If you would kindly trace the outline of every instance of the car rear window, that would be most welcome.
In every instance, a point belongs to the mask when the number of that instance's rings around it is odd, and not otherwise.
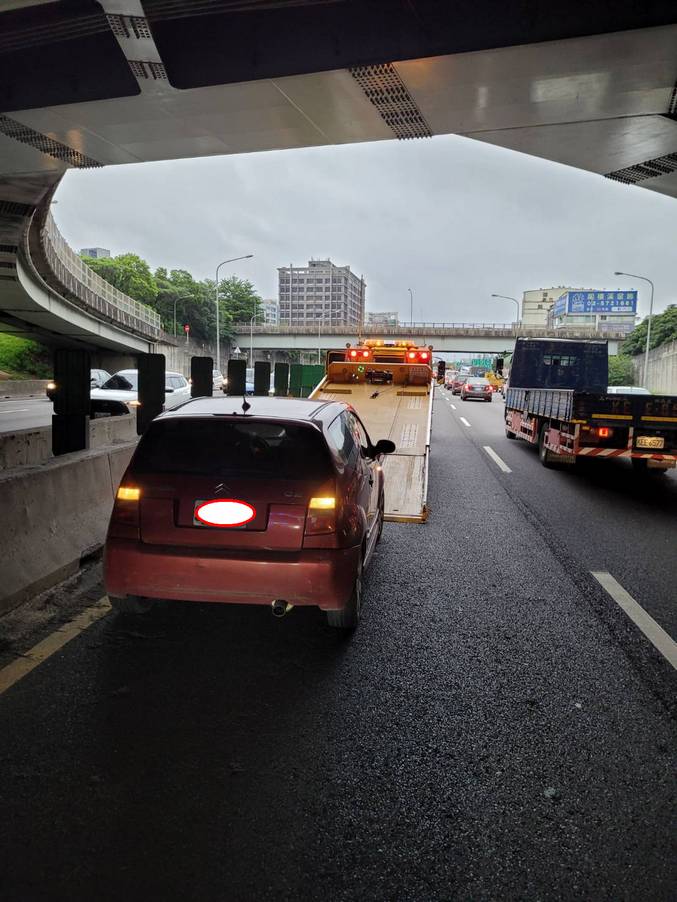
[[[125,374],[115,374],[106,381],[102,387],[105,389],[122,390],[131,390],[136,391],[138,386],[138,374],[134,373],[127,373]]]
[[[133,469],[138,472],[166,472],[229,477],[259,477],[267,479],[326,479],[332,472],[328,451],[322,435],[313,426],[244,418],[235,420],[218,418],[208,419],[177,418],[153,423],[142,439],[134,456]]]

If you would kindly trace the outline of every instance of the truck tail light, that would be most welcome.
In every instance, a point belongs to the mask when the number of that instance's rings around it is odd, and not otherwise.
[[[600,438],[607,438],[611,436],[612,432],[609,427],[600,427],[598,430],[598,434]]]
[[[115,538],[140,539],[139,503],[141,496],[141,489],[137,486],[125,484],[118,487],[109,526],[108,536]]]
[[[362,356],[364,359],[368,359],[370,355],[370,352],[366,350],[362,352]]]
[[[416,356],[417,356],[415,351],[409,351],[407,355],[407,358],[412,361],[416,360]]]
[[[420,352],[419,356],[421,361],[427,362],[429,359],[429,352],[425,351],[421,352]]]

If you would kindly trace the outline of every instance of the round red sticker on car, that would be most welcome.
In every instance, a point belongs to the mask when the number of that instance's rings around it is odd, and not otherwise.
[[[255,509],[248,503],[231,499],[220,499],[202,502],[195,510],[195,517],[201,522],[209,526],[226,527],[241,526],[252,520],[256,515]]]

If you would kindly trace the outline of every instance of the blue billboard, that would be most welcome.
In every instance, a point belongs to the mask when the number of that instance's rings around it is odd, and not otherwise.
[[[555,302],[553,306],[553,316],[560,316],[567,314],[622,314],[635,315],[637,310],[637,290],[625,291],[602,291],[585,290],[564,292]]]

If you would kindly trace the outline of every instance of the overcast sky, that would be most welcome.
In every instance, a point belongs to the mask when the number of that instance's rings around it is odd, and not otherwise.
[[[73,248],[99,245],[115,254],[132,250],[148,260],[152,267],[184,268],[199,278],[212,277],[218,261],[252,252],[256,257],[223,269],[251,280],[263,297],[277,297],[277,266],[305,265],[310,257],[328,257],[366,277],[368,310],[397,310],[409,320],[409,287],[414,291],[414,319],[427,321],[511,322],[515,305],[489,297],[493,292],[520,297],[523,290],[561,285],[600,289],[639,288],[641,314],[648,312],[648,285],[612,275],[618,269],[650,276],[656,284],[655,310],[677,300],[675,274],[677,255],[677,201],[646,190],[623,186],[598,176],[463,138],[448,136],[419,141],[387,142],[69,171],[60,187],[53,210],[61,230]]]

